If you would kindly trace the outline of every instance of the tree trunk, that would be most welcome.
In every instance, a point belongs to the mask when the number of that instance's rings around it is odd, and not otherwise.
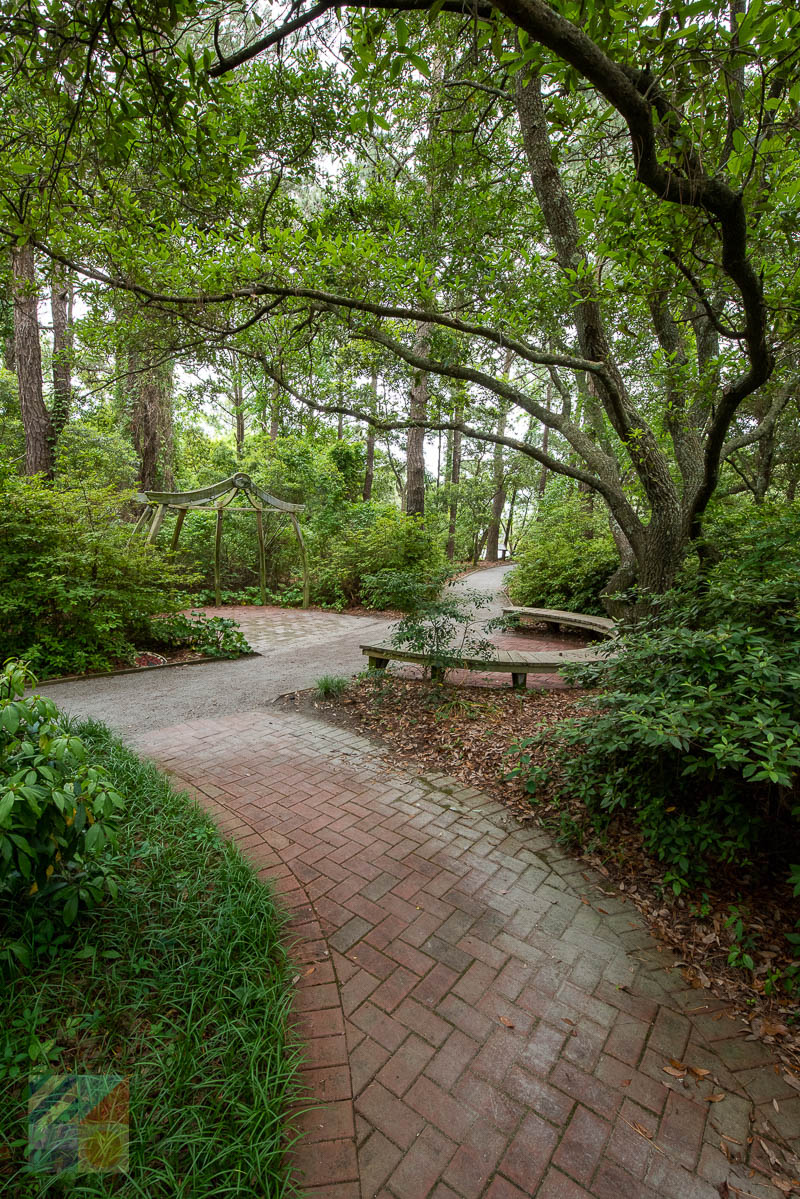
[[[364,501],[369,501],[371,498],[374,475],[375,429],[372,424],[367,424],[365,478],[362,496]],[[373,397],[374,405],[377,409],[377,371],[373,369],[371,373],[370,385]]]
[[[235,365],[233,371],[232,386],[233,394],[235,450],[237,461],[240,461],[244,453],[245,429],[245,417],[243,403],[243,393],[240,369]]]
[[[512,547],[512,539],[514,512],[517,495],[517,489],[515,486],[512,490],[509,506],[508,518],[505,527],[505,533],[506,557],[509,558],[513,556]]]
[[[424,427],[420,426],[409,428],[407,438],[406,467],[406,512],[410,515],[424,515],[425,507]],[[424,422],[427,416],[428,398],[428,381],[426,372],[419,371],[415,373],[410,395],[410,420]],[[429,353],[431,325],[421,322],[417,328],[414,344],[415,353],[425,356]]]
[[[537,493],[540,499],[544,496],[546,490],[548,470],[547,465],[543,462],[537,488]],[[549,446],[549,426],[544,424],[542,438],[542,452],[547,455]],[[552,380],[548,379],[546,391],[546,407],[549,412],[551,410],[552,396]]]
[[[504,483],[504,467],[502,445],[495,442],[493,454],[493,493],[490,523],[487,530],[486,547],[486,559],[496,561],[499,557],[499,540],[502,516],[506,500],[506,489]],[[505,434],[506,414],[506,407],[502,404],[497,421],[497,435],[501,437]]]
[[[25,472],[29,475],[41,474],[52,479],[54,434],[51,419],[43,400],[42,368],[38,318],[38,299],[36,289],[34,251],[32,245],[12,249],[12,265],[14,312],[14,353],[18,382],[21,415],[25,438]]]
[[[461,455],[461,443],[462,435],[460,429],[453,429],[449,473],[450,494],[449,501],[449,515],[448,538],[446,549],[446,556],[450,561],[454,561],[457,514],[458,510],[458,487],[460,479]],[[454,420],[457,425],[463,420],[463,398],[459,398],[456,404],[454,412]]]
[[[133,442],[140,461],[139,481],[143,491],[174,487],[173,463],[172,380],[172,364],[159,364],[130,375],[131,429]],[[134,354],[131,358],[132,371],[137,371],[138,356]]]
[[[52,363],[53,385],[53,398],[51,408],[51,416],[54,438],[58,438],[69,418],[71,405],[71,368],[72,334],[71,324],[72,290],[71,281],[63,268],[54,266],[51,283],[51,309],[53,333],[53,358]]]

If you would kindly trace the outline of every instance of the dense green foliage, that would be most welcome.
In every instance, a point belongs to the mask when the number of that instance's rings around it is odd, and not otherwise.
[[[618,564],[618,556],[608,525],[607,515],[595,505],[590,508],[577,496],[561,496],[544,505],[538,519],[529,526],[516,555],[517,564],[508,581],[508,589],[513,603],[523,606],[546,607],[593,614],[606,614],[599,595]]]
[[[3,501],[0,510],[0,636],[4,655],[24,658],[40,676],[107,669],[132,657],[134,632],[150,615],[174,609],[188,580],[161,555],[146,547],[141,538],[131,539],[131,527],[119,519],[125,497],[112,488],[48,487],[40,479],[2,478]]]
[[[0,895],[2,945],[15,941],[28,965],[10,972],[3,981],[3,1029],[0,1038],[0,1184],[5,1194],[31,1199],[43,1193],[42,1175],[29,1173],[22,1153],[27,1141],[25,1098],[29,1071],[67,1073],[81,1068],[130,1076],[130,1174],[114,1176],[113,1193],[125,1199],[146,1195],[159,1199],[198,1195],[282,1197],[291,1193],[284,1153],[292,1138],[288,1112],[299,1057],[287,1029],[293,971],[279,936],[282,922],[267,887],[188,799],[176,793],[152,765],[143,764],[98,726],[74,726],[68,733],[87,745],[96,770],[106,772],[126,799],[113,865],[119,881],[118,893],[48,941],[41,936],[41,913]],[[88,1199],[110,1194],[107,1177],[87,1174],[54,1178],[56,1187]]]
[[[312,595],[318,601],[338,607],[361,603],[376,607],[405,607],[409,590],[421,585],[423,589],[436,593],[443,574],[445,558],[435,525],[420,518],[406,515],[393,506],[361,503],[346,505],[320,519],[312,531],[309,549],[314,572]]]
[[[146,640],[149,647],[180,648],[189,648],[207,657],[218,658],[235,658],[252,651],[250,646],[234,620],[224,617],[209,617],[201,612],[192,612],[190,616],[182,614],[154,617],[148,621]]]
[[[24,698],[25,689],[35,681],[20,663],[8,662],[0,674],[0,892],[35,909],[39,922],[73,924],[79,909],[98,903],[107,889],[116,896],[116,879],[103,860],[115,843],[115,828],[124,802],[108,772],[94,762],[83,739],[69,731],[51,700],[35,695]],[[12,942],[0,950],[0,959],[11,953],[27,964],[26,947]]]
[[[663,863],[675,891],[707,878],[719,867],[777,869],[800,877],[800,611],[798,607],[800,507],[766,507],[750,514],[736,509],[718,515],[717,532],[724,535],[725,554],[708,575],[692,578],[665,599],[656,619],[609,645],[605,662],[573,669],[573,679],[598,690],[592,715],[570,720],[532,741],[547,748],[552,767],[531,766],[523,744],[521,770],[533,795],[545,792],[580,798],[600,827],[624,811],[639,824],[647,849]]]

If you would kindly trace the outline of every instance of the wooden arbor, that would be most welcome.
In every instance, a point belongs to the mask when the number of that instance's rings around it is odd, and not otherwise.
[[[263,516],[265,512],[287,517],[293,528],[298,541],[303,569],[303,607],[308,609],[310,602],[310,585],[307,555],[297,515],[304,507],[279,500],[257,486],[246,473],[238,473],[211,486],[183,492],[142,492],[135,497],[144,507],[134,532],[145,529],[149,521],[146,538],[148,545],[155,542],[167,509],[177,511],[177,519],[173,533],[170,548],[175,550],[186,514],[189,510],[216,514],[214,573],[216,606],[221,606],[221,573],[220,566],[223,513],[255,515],[258,535],[261,602],[266,606],[266,547]],[[233,501],[242,494],[248,503],[233,507]]]

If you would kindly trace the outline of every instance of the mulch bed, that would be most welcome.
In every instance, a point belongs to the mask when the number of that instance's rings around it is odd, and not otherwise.
[[[793,931],[798,905],[783,882],[741,872],[717,872],[702,894],[675,896],[662,883],[663,870],[645,852],[636,826],[629,820],[616,820],[602,838],[597,835],[580,803],[567,808],[546,802],[533,807],[521,781],[505,777],[514,764],[507,751],[512,744],[564,718],[586,710],[587,693],[575,690],[513,692],[510,688],[454,687],[390,675],[355,681],[337,698],[325,701],[310,690],[282,698],[285,705],[369,735],[384,746],[393,760],[413,768],[446,772],[504,802],[523,824],[538,823],[557,835],[565,820],[581,837],[570,844],[576,856],[597,870],[640,910],[654,935],[677,953],[687,979],[699,992],[726,999],[751,1023],[752,1034],[772,1044],[788,1067],[789,1080],[800,1092],[800,1010],[796,1002],[765,994],[764,980],[770,970],[785,969],[792,957],[784,933]],[[752,972],[727,964],[734,937],[726,924],[734,904],[741,910],[755,945],[749,949],[756,967]]]

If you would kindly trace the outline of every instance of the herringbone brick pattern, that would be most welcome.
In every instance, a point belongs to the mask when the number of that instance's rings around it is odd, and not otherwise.
[[[769,1054],[723,1006],[690,989],[643,927],[635,911],[537,832],[520,828],[503,806],[444,777],[415,777],[386,767],[375,748],[358,736],[300,716],[254,712],[175,726],[140,739],[139,747],[190,789],[279,892],[290,913],[300,980],[295,1017],[309,1049],[305,1075],[309,1093],[319,1102],[299,1118],[306,1135],[296,1152],[296,1164],[312,1199],[630,1199],[717,1199],[724,1193],[770,1199],[780,1193],[769,1183],[771,1165],[757,1138],[749,1145],[753,1108],[768,1151],[800,1131],[800,1096],[783,1082]],[[681,1080],[663,1071],[673,1059],[712,1073]]]
[[[260,652],[266,652],[299,640],[312,639],[317,641],[352,631],[354,617],[330,611],[296,609],[271,606],[247,605],[235,606],[229,605],[219,608],[208,606],[201,609],[209,616],[218,616],[234,619],[252,647]],[[372,623],[366,619],[364,625]]]

